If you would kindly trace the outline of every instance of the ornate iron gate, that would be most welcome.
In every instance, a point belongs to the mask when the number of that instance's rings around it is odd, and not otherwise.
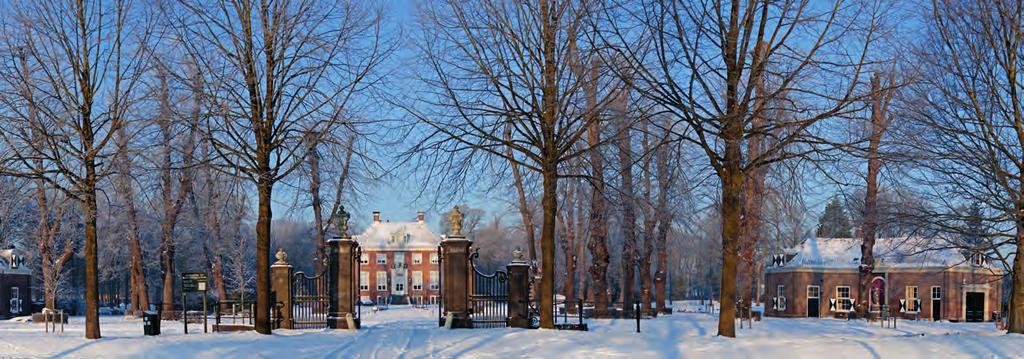
[[[475,260],[479,255],[475,251],[471,257],[472,271],[469,296],[470,302],[470,316],[474,328],[484,328],[507,327],[507,316],[509,287],[508,274],[504,271],[499,270],[492,274],[482,273],[476,266]]]
[[[293,275],[292,281],[293,329],[302,329],[326,328],[330,297],[328,290],[329,281],[325,272],[315,276],[311,277],[300,271]]]

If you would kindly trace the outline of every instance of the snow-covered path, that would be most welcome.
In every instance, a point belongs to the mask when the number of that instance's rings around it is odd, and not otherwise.
[[[60,357],[241,358],[268,357],[292,359],[303,358],[406,358],[439,357],[507,358],[522,357],[559,358],[744,358],[755,357],[837,359],[842,358],[936,358],[963,357],[992,358],[1024,358],[1024,336],[1000,334],[992,324],[939,323],[900,321],[898,329],[883,329],[867,323],[828,319],[768,319],[755,325],[754,330],[742,329],[737,339],[715,338],[716,318],[706,314],[676,314],[643,321],[641,334],[635,333],[635,322],[628,320],[590,320],[591,332],[506,329],[445,330],[436,327],[436,311],[394,306],[389,310],[365,315],[365,329],[357,331],[305,330],[280,330],[270,337],[251,333],[195,334],[184,335],[179,322],[164,322],[162,336],[143,337],[141,320],[104,317],[102,323],[103,339],[92,341],[83,340],[82,318],[73,318],[64,334],[44,334],[42,325],[0,321],[0,357]],[[189,332],[202,328],[193,324]]]

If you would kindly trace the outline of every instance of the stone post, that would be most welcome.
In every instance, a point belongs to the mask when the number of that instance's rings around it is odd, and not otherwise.
[[[274,294],[274,299],[273,312],[276,319],[273,324],[275,328],[293,329],[293,315],[292,310],[293,306],[291,302],[292,296],[292,288],[291,284],[293,271],[293,267],[286,262],[287,255],[280,247],[276,255],[277,261],[271,265],[271,289]]]
[[[329,313],[327,320],[328,327],[334,329],[360,329],[360,318],[356,318],[356,302],[359,293],[356,287],[356,266],[358,262],[358,243],[354,241],[348,235],[343,235],[342,238],[331,239],[328,243],[329,247],[330,293]]]
[[[529,306],[530,294],[530,266],[522,256],[522,252],[517,249],[513,254],[513,259],[511,263],[507,265],[507,271],[509,279],[508,306],[507,311],[508,319],[507,323],[509,327],[522,328],[530,328]]]
[[[443,279],[442,296],[445,313],[441,313],[445,319],[449,314],[452,318],[451,328],[472,328],[472,321],[469,315],[469,302],[470,254],[469,249],[472,242],[460,235],[453,235],[441,241],[442,253],[442,263]]]

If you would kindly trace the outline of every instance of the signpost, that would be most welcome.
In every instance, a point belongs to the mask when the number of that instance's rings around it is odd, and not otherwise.
[[[182,315],[184,326],[184,333],[188,334],[187,299],[186,294],[190,292],[201,292],[203,300],[203,315],[204,333],[208,332],[206,313],[207,311],[207,300],[206,295],[208,279],[206,273],[194,272],[181,274]]]

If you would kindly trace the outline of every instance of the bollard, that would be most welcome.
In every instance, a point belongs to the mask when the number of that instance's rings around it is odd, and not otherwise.
[[[635,303],[636,321],[636,332],[640,334],[640,321],[641,317],[640,310],[640,302],[638,299]]]
[[[568,322],[568,304],[567,300],[565,301],[563,301],[563,323],[567,324]]]
[[[577,312],[579,320],[579,324],[581,328],[583,325],[583,303],[582,299],[577,299]]]

